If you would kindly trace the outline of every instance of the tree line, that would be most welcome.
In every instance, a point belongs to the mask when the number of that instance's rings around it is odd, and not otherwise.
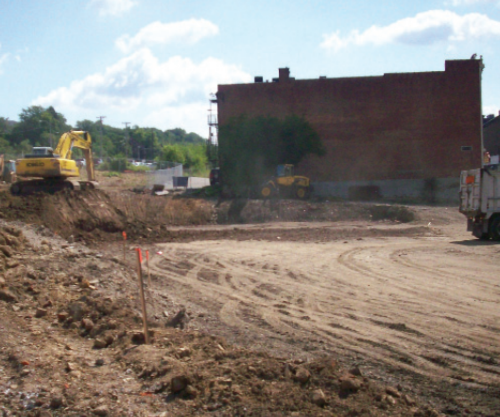
[[[66,118],[52,107],[32,106],[22,110],[19,116],[19,121],[10,121],[4,117],[0,117],[0,153],[12,158],[31,153],[33,146],[50,146],[55,149],[61,135],[70,130],[83,130],[89,132],[93,140],[93,151],[95,156],[102,158],[143,160],[152,161],[166,161],[182,163],[186,169],[198,171],[206,169],[208,162],[206,139],[195,133],[187,133],[184,129],[176,128],[163,131],[156,128],[134,126],[119,128],[107,125],[98,120],[94,121],[88,120],[77,121],[74,127],[68,124]],[[75,150],[74,154],[76,158],[80,156],[79,150]]]
[[[253,187],[272,174],[278,164],[299,164],[307,154],[314,154],[320,156],[325,155],[325,148],[318,134],[311,125],[303,116],[291,115],[282,119],[267,116],[251,117],[244,115],[233,118],[225,125],[220,127],[219,137],[220,149],[207,146],[207,141],[196,133],[188,133],[180,127],[163,131],[155,128],[145,128],[137,126],[118,128],[106,125],[100,121],[82,120],[72,126],[68,124],[66,118],[52,107],[31,106],[21,111],[18,122],[12,122],[0,116],[0,154],[5,154],[9,158],[31,153],[32,146],[49,146],[56,147],[60,136],[71,129],[88,131],[93,139],[93,151],[95,156],[105,159],[163,161],[182,163],[185,169],[196,175],[206,175],[210,167],[216,167],[219,163],[225,184],[235,189],[240,188]],[[73,154],[75,158],[82,157],[77,148]]]

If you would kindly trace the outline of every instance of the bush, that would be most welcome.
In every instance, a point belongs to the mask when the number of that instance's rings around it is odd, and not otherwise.
[[[148,166],[144,165],[137,165],[127,164],[127,170],[135,172],[146,172],[151,170],[152,169]]]
[[[130,165],[126,159],[113,159],[104,162],[97,166],[97,169],[101,171],[106,171],[123,172],[128,169]]]
[[[111,171],[107,172],[106,172],[102,175],[105,177],[111,178],[112,177],[119,177],[122,175],[119,172]]]
[[[189,171],[195,176],[208,175],[207,168],[208,159],[207,157],[205,145],[191,144],[171,144],[163,147],[161,156],[162,160],[174,162],[183,164],[184,168]]]
[[[387,220],[398,221],[403,223],[407,223],[415,220],[415,213],[408,208],[409,207],[394,205],[377,205],[370,208],[370,213],[372,216],[372,220]]]

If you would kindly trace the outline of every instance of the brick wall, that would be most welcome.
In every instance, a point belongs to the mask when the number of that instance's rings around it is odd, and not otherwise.
[[[226,124],[231,117],[244,114],[250,117],[259,115],[281,117],[291,114],[303,116],[314,126],[325,144],[327,155],[321,158],[311,156],[304,160],[297,169],[297,173],[309,176],[314,181],[341,181],[436,178],[458,177],[461,170],[478,167],[481,163],[481,127],[480,60],[455,60],[445,62],[445,71],[434,72],[387,74],[383,76],[304,80],[290,78],[288,69],[280,69],[278,82],[271,82],[230,85],[218,85],[218,117],[220,125]],[[470,146],[473,150],[463,151],[461,146]],[[220,146],[225,146],[221,137]]]
[[[491,155],[500,155],[500,114],[488,123],[484,125],[484,147],[488,150]]]

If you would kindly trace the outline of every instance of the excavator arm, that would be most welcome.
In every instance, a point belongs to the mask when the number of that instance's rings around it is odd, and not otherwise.
[[[91,147],[92,141],[89,132],[85,131],[69,131],[62,135],[56,148],[54,153],[64,159],[71,159],[71,156],[73,147],[79,148],[83,150],[86,167],[88,181],[96,181]]]

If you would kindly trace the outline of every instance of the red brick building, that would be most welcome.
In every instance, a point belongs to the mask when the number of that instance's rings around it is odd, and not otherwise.
[[[219,85],[217,96],[219,126],[227,123],[231,117],[243,114],[253,117],[258,115],[281,117],[294,114],[305,117],[319,133],[327,150],[326,157],[311,156],[304,160],[297,169],[299,173],[310,177],[319,193],[347,197],[354,188],[377,187],[382,196],[390,198],[405,197],[419,198],[431,191],[437,200],[456,199],[460,170],[481,166],[481,128],[482,124],[481,103],[481,82],[482,60],[446,60],[445,71],[386,74],[382,76],[297,80],[290,77],[289,68],[279,69],[279,78],[264,82],[261,77],[255,77],[256,82],[251,84]],[[225,146],[221,137],[220,146]]]

